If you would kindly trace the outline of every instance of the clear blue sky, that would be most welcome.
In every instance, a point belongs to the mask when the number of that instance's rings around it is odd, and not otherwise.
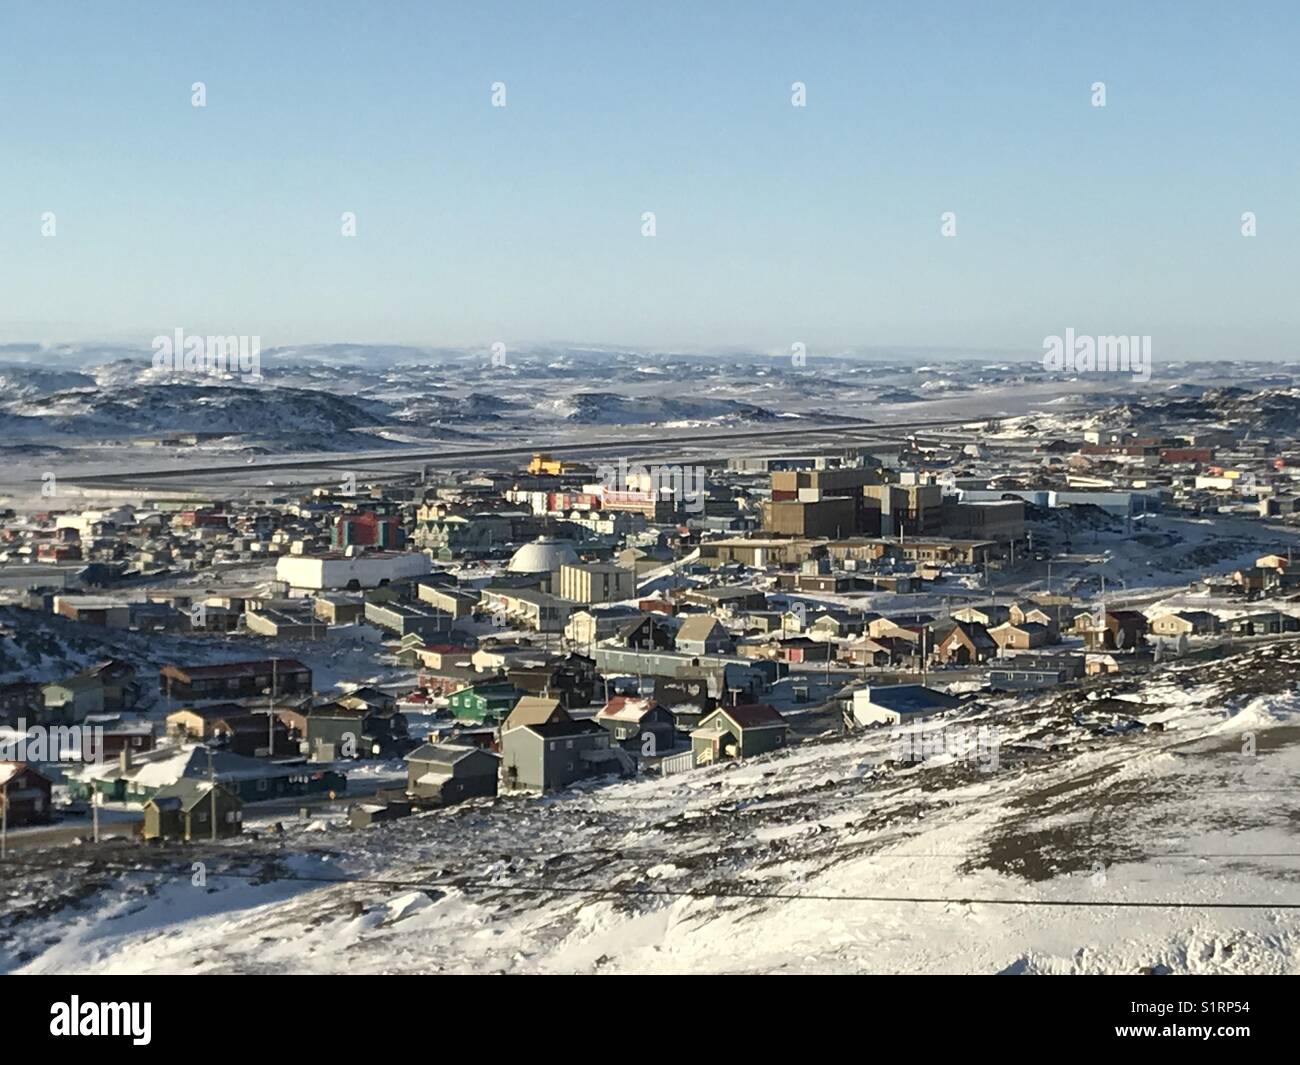
[[[1300,328],[1300,3],[906,3],[620,2],[110,3],[4,0],[0,5],[0,340],[143,340],[174,329],[260,335],[265,343],[347,341],[449,345],[567,341],[666,347],[836,350],[857,345],[926,345],[1039,351],[1043,336],[1064,331],[1154,335],[1158,357],[1295,356]],[[339,236],[341,212],[358,214],[357,238]],[[1259,236],[1240,236],[1241,212],[1257,212]],[[791,82],[807,83],[807,108],[790,106]],[[507,84],[507,108],[489,106],[492,82]],[[940,237],[942,212],[957,213],[957,237]],[[206,82],[208,107],[191,107],[192,82]],[[1092,82],[1106,82],[1107,107],[1090,106]],[[641,212],[656,212],[657,236],[641,236]],[[40,236],[44,211],[56,212],[57,237]]]

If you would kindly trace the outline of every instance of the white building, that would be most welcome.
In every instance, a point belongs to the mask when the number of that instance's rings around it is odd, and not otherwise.
[[[894,725],[923,718],[958,705],[959,699],[919,684],[896,684],[863,688],[853,693],[852,708],[853,717],[859,725]]]
[[[319,556],[291,555],[281,556],[277,561],[276,578],[288,585],[292,595],[327,589],[361,589],[378,587],[397,579],[424,576],[432,572],[432,564],[429,557],[421,553],[376,553],[350,557],[339,554]]]
[[[56,529],[72,528],[76,530],[82,539],[90,538],[96,526],[114,526],[132,523],[135,509],[129,505],[123,506],[107,510],[88,510],[75,514],[61,514],[56,517]]]

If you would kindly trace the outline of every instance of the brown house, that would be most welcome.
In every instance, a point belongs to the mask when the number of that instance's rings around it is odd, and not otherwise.
[[[849,661],[857,665],[872,666],[888,666],[902,661],[913,653],[914,645],[906,641],[887,636],[876,638],[866,637],[845,646],[845,656]]]
[[[51,813],[51,781],[38,771],[25,762],[0,761],[0,810],[8,826],[40,824],[50,821]]]
[[[1082,630],[1086,649],[1092,651],[1109,651],[1139,648],[1145,641],[1145,636],[1148,630],[1148,622],[1144,615],[1135,611],[1107,611],[1100,626],[1094,617]]]
[[[995,656],[998,650],[998,645],[984,625],[977,622],[954,621],[952,630],[940,639],[934,650],[934,656],[939,662],[965,665],[983,662]]]
[[[276,695],[311,691],[312,674],[309,668],[295,659],[286,658],[277,660],[249,661],[190,667],[167,665],[160,670],[160,692],[170,698],[188,701],[235,699],[256,696],[273,690]]]
[[[1017,624],[1007,622],[988,629],[988,633],[997,644],[999,648],[1011,650],[1025,650],[1045,646],[1052,642],[1051,632],[1047,626],[1040,623],[1027,621]]]

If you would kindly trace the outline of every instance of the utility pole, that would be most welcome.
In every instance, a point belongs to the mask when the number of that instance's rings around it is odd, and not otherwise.
[[[272,681],[268,704],[268,758],[274,758],[274,707],[276,695],[278,662],[278,658],[272,658]]]
[[[211,823],[210,836],[212,842],[216,842],[217,836],[216,820],[217,816],[216,789],[216,781],[213,760],[213,753],[211,747],[207,747],[207,752],[209,772],[210,794],[210,819]]]
[[[7,795],[8,787],[8,778],[3,785],[0,785],[0,860],[4,860],[7,855],[7,823],[8,801]]]

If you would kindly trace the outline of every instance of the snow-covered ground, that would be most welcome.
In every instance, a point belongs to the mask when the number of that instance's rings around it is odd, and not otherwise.
[[[810,742],[753,761],[537,798],[515,796],[484,800],[360,831],[346,828],[338,811],[274,837],[193,849],[27,852],[1,872],[0,969],[15,972],[854,972],[1297,972],[1300,941],[1300,791],[1300,646],[1267,647],[1224,660],[1174,663],[1149,677],[1110,678],[1048,694],[977,701],[936,725],[948,751],[912,765],[887,731]],[[957,739],[982,736],[978,757],[963,755]],[[194,886],[196,859],[206,863],[206,886]]]

